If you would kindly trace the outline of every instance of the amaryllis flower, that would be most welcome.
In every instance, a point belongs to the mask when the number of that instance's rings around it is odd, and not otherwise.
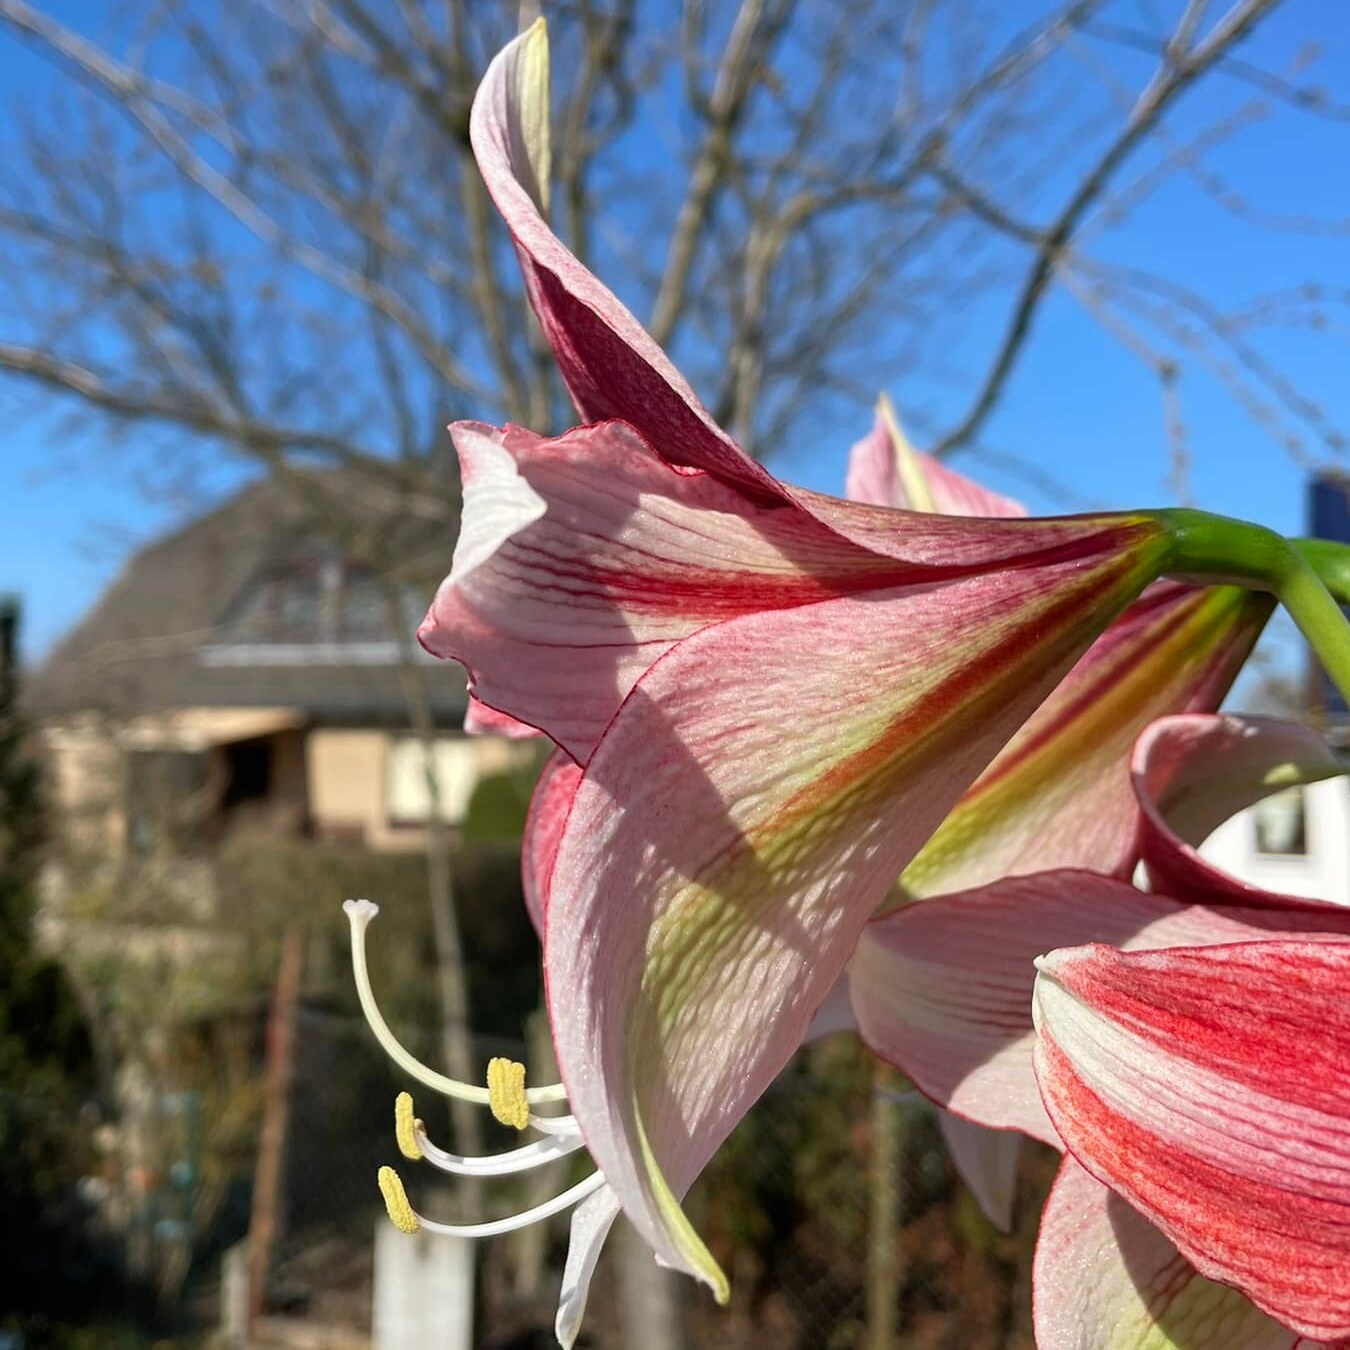
[[[487,186],[513,236],[534,307],[585,425],[558,438],[468,422],[452,428],[462,467],[465,512],[453,566],[419,635],[430,651],[465,663],[479,708],[546,732],[575,765],[558,769],[557,842],[538,857],[545,874],[544,959],[553,1035],[573,1123],[604,1179],[575,1215],[572,1267],[582,1271],[618,1202],[663,1263],[702,1278],[725,1298],[726,1280],[678,1205],[711,1154],[796,1049],[850,958],[865,925],[951,809],[1118,613],[1171,567],[1206,575],[1222,551],[1186,549],[1195,520],[1148,512],[1055,519],[967,518],[838,500],[783,485],[721,431],[642,327],[554,236],[543,218],[548,178],[547,37],[538,24],[494,60],[472,109],[471,137]],[[498,1113],[536,1124],[522,1086],[498,1070]],[[384,1179],[392,1210],[411,1223],[391,1174]]]
[[[1228,814],[1282,783],[1327,777],[1341,767],[1319,738],[1301,728],[1262,719],[1194,717],[1163,719],[1139,738],[1132,775],[1149,828],[1141,836],[1147,870],[1172,880],[1172,894],[1156,894],[1089,872],[1060,870],[995,883],[899,911],[873,924],[853,966],[852,993],[864,1039],[939,1103],[982,1125],[1023,1132],[1069,1152],[1042,1220],[1033,1301],[1039,1350],[1081,1350],[1170,1342],[1201,1350],[1281,1350],[1350,1336],[1350,1210],[1347,1182],[1350,1099],[1342,1071],[1350,1059],[1350,1025],[1333,990],[1347,967],[1350,910],[1234,885],[1196,853],[1194,845]]]

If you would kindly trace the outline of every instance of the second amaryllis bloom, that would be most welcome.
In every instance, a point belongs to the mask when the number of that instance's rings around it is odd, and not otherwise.
[[[1150,875],[1193,878],[1162,895],[1083,871],[1052,871],[999,882],[898,912],[874,924],[855,964],[852,989],[863,1037],[938,1102],[983,1125],[1028,1134],[1069,1152],[1043,1217],[1036,1266],[1034,1309],[1039,1350],[1084,1350],[1168,1343],[1206,1350],[1314,1350],[1308,1340],[1339,1344],[1350,1332],[1350,1237],[1345,1180],[1350,1162],[1350,1099],[1341,1082],[1350,1054],[1350,1027],[1335,991],[1347,965],[1350,911],[1228,884],[1188,843],[1277,783],[1325,778],[1341,768],[1320,738],[1301,728],[1264,719],[1195,716],[1163,719],[1140,737],[1132,770],[1145,818],[1142,853]]]

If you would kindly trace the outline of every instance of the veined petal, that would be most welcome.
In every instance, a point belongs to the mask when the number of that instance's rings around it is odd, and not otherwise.
[[[1239,672],[1274,607],[1270,597],[1236,588],[1194,588],[1166,582],[1157,584],[1108,628],[953,810],[901,879],[905,895],[923,897],[968,889],[1005,877],[1060,868],[1081,867],[1129,878],[1139,855],[1139,810],[1129,771],[1131,751],[1140,732],[1165,714],[1217,708]]]
[[[806,509],[780,503],[766,507],[716,477],[667,464],[624,423],[604,423],[548,440],[523,430],[462,423],[451,428],[467,483],[503,473],[498,462],[505,456],[521,489],[547,506],[526,522],[497,533],[498,547],[490,555],[475,547],[476,567],[452,574],[440,587],[418,637],[432,654],[461,660],[469,669],[474,695],[504,714],[542,729],[582,763],[635,682],[672,644],[709,625],[738,615],[809,604],[836,596],[933,582],[1043,558],[1092,560],[1107,551],[1147,548],[1159,531],[1143,523],[1086,518],[1057,522],[988,522],[882,511],[822,498],[824,512],[853,513],[860,532],[885,535],[883,552],[854,544]],[[466,515],[465,530],[484,536]]]
[[[1031,1001],[1037,957],[1053,948],[1097,941],[1142,948],[1243,940],[1259,932],[1235,914],[1214,912],[1139,891],[1124,882],[1085,871],[1058,871],[1007,880],[904,908],[866,925],[849,968],[849,985],[862,1039],[873,1051],[905,1072],[926,1095],[957,1114],[989,1127],[1018,1130],[1058,1147],[1060,1140],[1044,1111],[1031,1064],[1034,1039]]]
[[[571,1350],[579,1333],[588,1297],[590,1285],[603,1245],[621,1208],[611,1187],[603,1186],[599,1191],[583,1200],[572,1213],[568,1248],[555,1323],[555,1336],[563,1350]]]
[[[633,1221],[660,1258],[725,1290],[722,1276],[684,1218],[677,1202],[717,1146],[800,1044],[880,896],[965,787],[1147,573],[1148,562],[1116,558],[1024,568],[915,593],[878,594],[728,620],[680,643],[640,681],[600,743],[580,784],[554,865],[545,948],[552,1021],[560,1068],[587,1145]]]
[[[1310,1337],[1327,1340],[1350,1336],[1350,1011],[1350,937],[1321,937],[1128,953],[1099,945],[1056,951],[1042,959],[1035,991],[1036,1071],[1050,1117],[1077,1160],[1157,1225],[1203,1275],[1237,1288],[1280,1322]]]
[[[945,1110],[939,1110],[939,1127],[955,1167],[988,1218],[1001,1232],[1011,1232],[1018,1166],[1022,1149],[1022,1136],[1015,1131],[990,1129]]]
[[[1200,856],[1196,847],[1222,822],[1249,805],[1286,786],[1319,781],[1346,771],[1324,739],[1308,728],[1270,717],[1196,716],[1160,718],[1139,737],[1131,761],[1131,781],[1140,807],[1142,852],[1152,887],[1181,897],[1192,896],[1211,904],[1227,902],[1320,910],[1337,907],[1329,903],[1267,892],[1229,875]]]
[[[583,770],[564,751],[556,750],[545,763],[531,798],[522,838],[522,882],[525,902],[533,925],[542,940],[546,924],[548,888],[559,842]]]
[[[1202,1277],[1166,1236],[1074,1161],[1066,1156],[1042,1215],[1033,1274],[1035,1334],[1038,1350],[1275,1350],[1316,1349],[1262,1312],[1240,1292]]]
[[[542,734],[538,729],[498,711],[471,695],[464,719],[464,730],[469,735],[497,735],[515,739],[536,737]]]
[[[484,76],[471,110],[470,133],[474,153],[488,190],[513,237],[530,298],[576,406],[587,423],[615,417],[630,421],[672,461],[713,471],[727,481],[743,485],[761,498],[785,499],[785,491],[763,467],[753,461],[717,426],[678,371],[625,306],[558,240],[541,214],[537,156],[529,148],[540,140],[539,121],[548,117],[547,102],[521,95],[539,87],[539,69],[548,70],[548,37],[541,19],[499,53]]]
[[[872,431],[852,447],[847,468],[846,494],[850,500],[876,505],[970,517],[1023,517],[1028,514],[1023,504],[1007,498],[954,471],[934,457],[912,447],[884,403],[879,406]],[[912,480],[916,475],[920,481],[918,492]]]

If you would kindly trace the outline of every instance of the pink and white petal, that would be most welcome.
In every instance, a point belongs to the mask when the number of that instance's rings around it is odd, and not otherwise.
[[[1139,856],[1139,810],[1128,767],[1138,733],[1166,714],[1217,708],[1243,665],[1274,607],[1269,597],[1235,588],[1196,588],[1165,582],[1154,586],[1107,629],[960,802],[904,874],[904,893],[919,898],[972,888],[1003,877],[1077,866],[1129,878]]]
[[[1036,1072],[1053,1125],[1079,1162],[1154,1223],[1204,1276],[1239,1289],[1279,1322],[1315,1340],[1350,1337],[1350,1023],[1345,991],[1350,980],[1350,937],[1322,936],[1129,953],[1098,945],[1054,951],[1041,960],[1035,991]]]
[[[1164,718],[1152,724],[1138,738],[1131,761],[1132,785],[1141,811],[1141,847],[1152,888],[1180,897],[1194,897],[1208,903],[1289,906],[1313,910],[1338,908],[1325,902],[1272,893],[1235,878],[1202,857],[1196,847],[1222,822],[1253,803],[1288,785],[1316,782],[1344,772],[1344,766],[1319,734],[1297,724],[1268,717],[1191,715]]]
[[[1065,870],[1012,879],[903,908],[866,925],[849,968],[850,989],[861,1036],[871,1050],[906,1073],[920,1090],[940,1105],[976,1123],[998,1129],[1015,1129],[1057,1147],[1060,1140],[1044,1110],[1032,1067],[1034,1036],[1031,1000],[1038,956],[1054,948],[1096,940],[1133,948],[1241,941],[1264,931],[1244,923],[1238,913],[1215,912],[1139,891],[1119,880],[1084,871]]]
[[[992,1224],[1002,1232],[1011,1232],[1018,1168],[1022,1150],[1022,1135],[1016,1131],[991,1129],[944,1110],[939,1110],[939,1128],[957,1171]]]
[[[1314,1350],[1301,1337],[1261,1312],[1240,1291],[1203,1278],[1165,1235],[1068,1156],[1063,1161],[1042,1216],[1033,1270],[1033,1308],[1037,1350],[1297,1350]]]
[[[464,730],[469,735],[496,735],[514,739],[530,738],[542,735],[538,728],[522,722],[483,703],[476,696],[470,695],[469,701],[464,720]]]
[[[600,743],[581,781],[554,865],[544,952],[554,1039],[570,1102],[590,1149],[633,1222],[660,1258],[725,1290],[723,1277],[684,1217],[677,1202],[725,1136],[796,1050],[882,893],[953,802],[1139,581],[1140,562],[1111,557],[1088,569],[1078,563],[1014,570],[917,593],[878,594],[728,620],[678,644],[639,682]]]
[[[951,469],[932,456],[897,441],[895,429],[879,407],[872,431],[851,448],[846,477],[846,495],[851,500],[874,505],[971,517],[1010,518],[1027,516],[1024,505],[986,488]],[[910,471],[922,479],[922,500],[915,500],[915,494],[907,489],[902,456],[908,456]]]
[[[717,426],[686,381],[625,306],[556,237],[540,212],[539,156],[529,149],[547,137],[548,99],[538,97],[539,69],[548,70],[548,37],[542,19],[502,50],[488,68],[474,100],[469,124],[472,147],[487,188],[514,239],[531,300],[569,391],[585,422],[617,418],[630,421],[673,462],[702,468],[763,498],[784,500],[785,490]]]
[[[543,767],[531,798],[522,839],[522,886],[527,909],[536,931],[542,939],[545,931],[547,916],[549,883],[558,846],[583,770],[564,751],[555,750]]]
[[[555,1323],[555,1336],[563,1350],[571,1350],[579,1333],[588,1299],[590,1285],[603,1245],[620,1210],[618,1199],[608,1186],[602,1186],[598,1191],[587,1197],[572,1211],[568,1248]]]

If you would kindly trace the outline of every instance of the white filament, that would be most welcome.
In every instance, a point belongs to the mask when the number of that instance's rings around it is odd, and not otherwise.
[[[422,1128],[416,1128],[415,1139],[425,1159],[439,1169],[457,1175],[488,1177],[510,1175],[535,1169],[569,1155],[583,1146],[580,1134],[549,1136],[508,1152],[483,1156],[465,1156],[449,1153],[430,1142]]]
[[[571,1207],[604,1185],[604,1176],[598,1171],[572,1187],[549,1200],[521,1213],[498,1220],[468,1225],[454,1225],[428,1220],[416,1214],[419,1225],[427,1231],[446,1236],[466,1238],[482,1238],[506,1234],[529,1226]]]
[[[351,929],[352,964],[362,1011],[377,1040],[390,1058],[414,1079],[448,1097],[488,1105],[491,1099],[487,1088],[461,1082],[441,1074],[420,1062],[396,1039],[378,1009],[370,982],[365,951],[365,931],[369,923],[378,913],[378,906],[368,900],[348,900],[343,904]],[[566,1090],[561,1084],[526,1089],[526,1100],[532,1104],[566,1101]]]

